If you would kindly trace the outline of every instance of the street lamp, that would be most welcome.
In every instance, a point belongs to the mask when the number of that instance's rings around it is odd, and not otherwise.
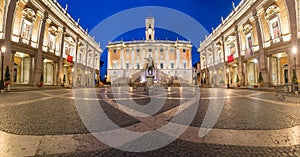
[[[254,72],[255,80],[255,84],[257,84],[257,70],[256,65],[258,62],[258,60],[256,59],[253,60],[254,64]]]
[[[0,85],[0,89],[4,89],[4,81],[3,77],[4,73],[3,75],[4,71],[4,67],[3,69],[4,61],[4,54],[6,51],[6,47],[2,46],[4,47],[1,47],[1,78]]]

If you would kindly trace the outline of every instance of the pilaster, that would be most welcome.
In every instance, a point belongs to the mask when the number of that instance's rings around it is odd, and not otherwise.
[[[288,64],[293,66],[288,66],[290,67],[289,72],[290,70],[290,76],[289,78],[292,78],[293,74],[293,70],[292,69],[296,68],[296,72],[298,80],[300,79],[300,54],[298,41],[297,36],[298,32],[297,31],[297,18],[296,5],[295,0],[285,0],[285,1],[287,8],[289,18],[291,34],[291,47],[289,53],[288,51],[290,63],[294,63],[293,64]],[[291,53],[293,47],[297,49],[297,53],[295,55]],[[296,61],[296,66],[293,65],[295,65],[294,61]],[[288,79],[290,80],[292,79]]]
[[[61,44],[60,51],[60,55],[57,65],[58,63],[57,67],[58,65],[57,76],[56,74],[57,78],[57,83],[59,86],[62,82],[63,76],[63,61],[64,45],[64,40],[66,33],[66,29],[67,28],[63,27],[61,37]]]
[[[17,4],[15,0],[11,0],[8,6],[7,17],[6,22],[5,33],[5,37],[4,44],[0,46],[5,46],[6,50],[6,51],[4,55],[4,67],[3,65],[4,71],[8,65],[11,73],[12,75],[13,73],[13,68],[14,64],[15,63],[11,62],[11,47],[10,43],[12,31],[13,20],[14,18],[16,7]]]
[[[48,13],[46,12],[45,11],[44,16],[41,27],[39,38],[38,49],[35,55],[35,60],[34,64],[35,62],[34,73],[34,85],[35,85],[40,82],[41,72],[42,74],[43,68],[42,70],[43,66],[43,61],[42,56],[43,50],[42,50],[44,39],[45,30],[46,22],[48,18]]]
[[[243,86],[245,86],[245,78],[243,64],[243,59],[241,55],[241,50],[240,39],[239,28],[236,24],[235,29],[235,31],[237,43],[238,60],[238,73],[240,80],[240,84]]]
[[[258,18],[257,13],[255,10],[253,13],[253,17],[254,19],[257,32],[258,41],[259,49],[259,66],[258,68],[260,73],[261,71],[262,75],[262,76],[264,80],[264,83],[267,83],[268,85],[269,81],[270,83],[269,78],[267,74],[267,59],[264,49],[262,36],[261,27],[259,20],[259,16]]]

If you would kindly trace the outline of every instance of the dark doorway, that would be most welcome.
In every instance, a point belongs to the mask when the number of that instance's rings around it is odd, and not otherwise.
[[[13,81],[16,82],[17,82],[17,68],[14,68],[13,77]]]
[[[289,81],[288,78],[288,69],[284,70],[284,81],[286,85]]]

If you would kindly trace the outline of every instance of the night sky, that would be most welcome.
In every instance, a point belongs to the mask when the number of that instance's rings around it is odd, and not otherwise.
[[[226,17],[232,10],[232,1],[220,0],[201,1],[199,0],[109,0],[111,1],[103,0],[58,0],[58,1],[64,9],[66,4],[68,4],[68,13],[73,17],[76,22],[79,17],[80,19],[80,24],[84,29],[93,30],[99,23],[115,14],[125,10],[138,7],[153,6],[170,8],[183,13],[191,17],[199,23],[206,29],[208,33],[211,33],[212,27],[216,28],[220,24],[221,20],[221,16]],[[134,29],[124,33],[118,35],[118,37],[108,40],[111,41],[120,40],[145,39],[145,27],[142,28]],[[171,30],[156,28],[155,31],[155,38],[164,40],[165,39],[171,40],[182,39],[189,40],[189,37],[184,37],[176,33]],[[199,62],[199,55],[197,52],[197,47],[199,47],[200,41],[204,39],[204,35],[199,36],[199,41],[192,43],[194,44],[193,51],[193,64]],[[108,41],[106,42],[101,42],[101,46],[104,51],[101,57],[101,61],[107,62],[107,53],[106,48]],[[101,41],[101,34],[92,34],[95,38],[97,42]],[[105,74],[106,69],[106,65],[105,63],[101,70],[102,79]],[[233,0],[233,1],[237,7],[240,0]],[[192,33],[194,30],[187,27],[188,31]],[[147,14],[151,17],[153,13],[149,11]],[[125,19],[120,22],[125,23],[123,22],[129,21]],[[140,22],[144,24],[144,20]],[[181,22],[179,18],[178,22]],[[169,17],[172,18],[177,18],[175,17]],[[105,31],[109,32],[110,30]]]

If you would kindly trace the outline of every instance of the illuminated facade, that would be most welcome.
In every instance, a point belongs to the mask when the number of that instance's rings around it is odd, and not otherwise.
[[[125,41],[110,42],[108,46],[108,62],[107,81],[111,81],[112,83],[119,78],[135,78],[141,82],[145,82],[147,73],[145,70],[147,62],[146,58],[150,56],[153,58],[154,62],[155,71],[154,72],[156,82],[164,81],[170,77],[176,77],[183,81],[181,82],[192,83],[192,69],[191,50],[192,46],[189,41],[176,40],[178,41],[160,40],[155,40],[154,18],[148,17],[146,20],[146,29],[145,33],[146,37],[146,40],[135,41],[131,41],[123,42]]]
[[[42,76],[45,85],[60,85],[63,81],[65,76],[65,84],[77,86],[92,86],[95,81],[99,79],[99,63],[100,55],[102,51],[99,45],[82,28],[79,24],[79,20],[75,21],[67,12],[67,6],[64,10],[56,0],[0,0],[0,46],[6,46],[6,51],[4,57],[4,67],[9,66],[12,84],[28,84],[35,85],[40,83]]]
[[[238,6],[234,8],[231,14],[225,19],[222,18],[222,22],[201,44],[199,49],[201,62],[201,82],[207,85],[221,87],[226,87],[228,83],[231,86],[236,86],[239,84],[252,87],[260,83],[258,82],[260,73],[266,86],[271,86],[281,84],[292,84],[293,71],[296,71],[297,78],[300,79],[300,54],[298,45],[300,30],[300,6],[300,0],[242,0]]]

